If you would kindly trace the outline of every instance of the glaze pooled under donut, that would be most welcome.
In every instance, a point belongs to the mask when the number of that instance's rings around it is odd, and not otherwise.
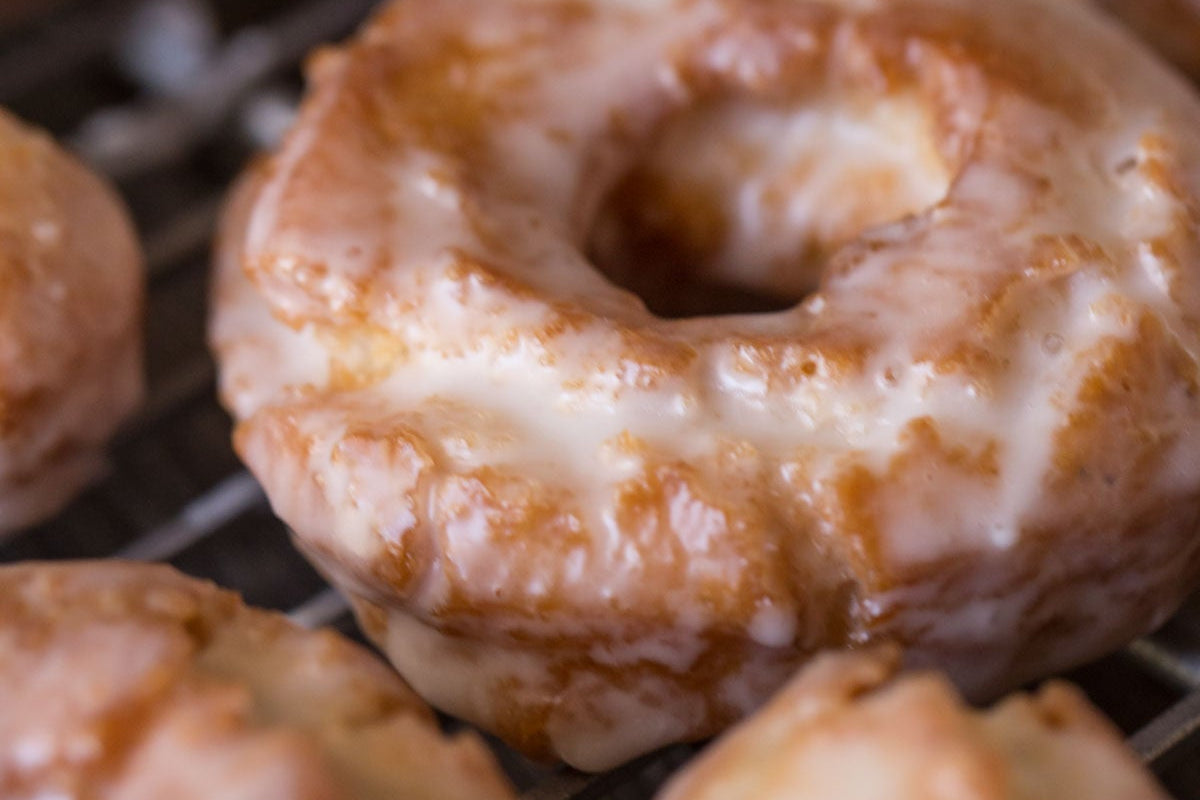
[[[142,399],[142,304],[144,292],[141,256],[133,227],[117,195],[107,184],[58,147],[46,134],[30,129],[0,109],[0,532],[30,525],[56,512],[103,469],[103,446]]]
[[[975,697],[1089,659],[1162,622],[1197,578],[1200,510],[1200,205],[1200,103],[1186,86],[1083,3],[915,0],[911,2],[426,0],[392,5],[352,43],[313,60],[311,92],[282,150],[250,173],[229,209],[221,252],[212,332],[239,450],[312,560],[354,599],[363,624],[423,696],[529,750],[599,769],[670,741],[709,735],[757,706],[816,649],[888,638],[903,642],[912,664],[938,664]],[[804,300],[781,312],[663,319],[613,281],[636,283],[657,269],[660,284],[707,280]],[[629,262],[665,235],[674,260]]]

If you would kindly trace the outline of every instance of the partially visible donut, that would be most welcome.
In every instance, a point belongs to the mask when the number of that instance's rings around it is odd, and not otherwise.
[[[131,223],[113,189],[47,138],[0,110],[0,532],[26,526],[53,514],[102,470],[104,444],[142,398],[142,308],[144,291],[141,255]]]
[[[1118,731],[1090,705],[1082,693],[1066,683],[1049,683],[1036,694],[1012,696],[985,713],[971,710],[943,677],[930,672],[897,678],[898,654],[890,649],[822,655],[809,665],[758,713],[723,737],[672,779],[657,800],[892,800],[1042,800],[1053,798],[1088,798],[1092,800],[1167,800],[1168,796],[1122,742]]]
[[[428,708],[379,660],[331,631],[302,631],[280,615],[245,607],[235,595],[162,566],[112,562],[34,563],[0,567],[0,795],[5,798],[71,797],[86,800],[207,800],[211,798],[259,800],[504,800],[513,796],[484,746],[472,734],[444,738]]]
[[[354,599],[364,627],[426,699],[531,751],[597,770],[674,740],[709,736],[763,702],[813,651],[877,640],[898,639],[912,664],[941,666],[975,698],[1091,658],[1161,623],[1196,582],[1200,552],[1200,103],[1192,89],[1088,4],[1034,0],[678,0],[427,0],[391,4],[350,45],[318,55],[298,124],[278,153],[253,169],[231,203],[219,256],[212,335],[240,452],[312,560]],[[613,281],[665,289],[645,301],[672,314],[670,291],[699,277],[785,297],[786,311],[666,319]]]
[[[1163,55],[1194,78],[1200,81],[1200,0],[1098,0],[1104,7],[1121,19]]]

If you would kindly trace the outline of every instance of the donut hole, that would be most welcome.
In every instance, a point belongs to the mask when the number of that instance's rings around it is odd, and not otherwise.
[[[611,281],[639,295],[652,313],[667,318],[780,311],[795,306],[816,288],[830,253],[868,229],[913,215],[939,202],[948,191],[952,173],[936,148],[930,116],[914,98],[898,97],[850,102],[843,98],[807,102],[799,109],[742,97],[714,100],[668,118],[601,202],[587,241],[587,256]]]

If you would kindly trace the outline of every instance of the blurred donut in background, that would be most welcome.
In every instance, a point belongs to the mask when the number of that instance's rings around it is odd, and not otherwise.
[[[142,361],[142,315],[144,283],[140,245],[120,197],[107,183],[41,133],[0,110],[0,531],[28,526],[56,512],[104,469],[104,447],[119,425],[140,403],[143,392]]]
[[[1080,798],[1091,800],[1168,800],[1168,796],[1122,741],[1119,731],[1094,708],[1077,688],[1063,682],[1051,682],[1035,693],[1011,695],[986,712],[971,709],[942,675],[927,673],[898,674],[899,653],[889,647],[819,656],[757,713],[722,738],[673,778],[657,800],[879,800],[1038,800]]]
[[[166,566],[112,561],[27,562],[0,569],[0,798],[84,797],[101,800],[240,798],[302,800],[511,800],[512,793],[483,743],[471,733],[444,737],[428,707],[379,659],[330,630],[308,631],[291,624],[283,615],[245,606],[234,593],[186,576]]]

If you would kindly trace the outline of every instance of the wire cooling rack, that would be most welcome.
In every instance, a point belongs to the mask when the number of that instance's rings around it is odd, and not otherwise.
[[[290,546],[287,529],[271,514],[261,490],[230,450],[230,422],[214,399],[214,368],[204,343],[209,249],[222,197],[250,154],[276,140],[290,120],[301,91],[298,65],[311,47],[349,34],[374,5],[374,0],[97,0],[31,4],[23,17],[0,14],[0,103],[49,130],[118,184],[134,211],[147,253],[149,296],[147,315],[149,400],[113,446],[108,474],[53,521],[0,541],[0,560],[114,557],[162,561],[240,591],[251,604],[283,610],[304,626],[330,625],[361,639],[345,603]],[[1158,633],[1071,674],[1130,736],[1130,744],[1179,798],[1200,798],[1200,602],[1194,601]],[[649,797],[696,749],[677,745],[599,777],[534,765],[493,741],[498,757],[526,800],[633,800]]]

